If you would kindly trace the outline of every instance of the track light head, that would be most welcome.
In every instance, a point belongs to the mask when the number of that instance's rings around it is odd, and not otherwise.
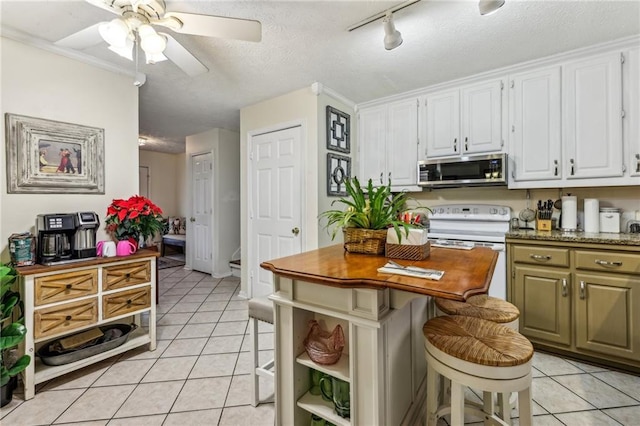
[[[393,20],[393,15],[391,12],[387,12],[386,16],[383,19],[383,25],[385,34],[384,39],[384,46],[386,50],[391,50],[401,45],[403,41],[401,34],[395,27]]]
[[[479,10],[480,14],[484,16],[491,14],[495,12],[505,4],[505,0],[479,0]]]

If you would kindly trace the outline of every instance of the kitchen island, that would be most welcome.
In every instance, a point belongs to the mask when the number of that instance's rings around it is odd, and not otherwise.
[[[275,334],[276,425],[309,425],[312,413],[339,425],[381,425],[414,424],[422,415],[425,398],[424,382],[426,367],[423,345],[422,326],[432,314],[431,296],[460,300],[487,291],[497,259],[497,253],[487,248],[464,249],[432,248],[429,258],[421,261],[396,260],[400,264],[444,271],[444,276],[439,281],[377,272],[389,260],[383,256],[346,253],[340,244],[262,263],[261,267],[274,272],[274,290],[270,298],[274,303]],[[317,320],[325,330],[332,330],[340,323],[345,335],[345,348],[337,364],[326,366],[319,365],[310,360],[303,346],[310,320]],[[332,403],[310,393],[310,368],[349,382],[351,391],[350,417],[345,419],[335,413]]]

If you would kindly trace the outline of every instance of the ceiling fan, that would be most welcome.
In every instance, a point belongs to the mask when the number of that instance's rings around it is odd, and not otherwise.
[[[109,49],[121,56],[130,60],[134,59],[135,46],[139,45],[146,55],[146,64],[153,64],[169,59],[191,77],[209,71],[200,61],[170,35],[165,32],[157,32],[153,26],[160,26],[178,33],[212,37],[244,40],[257,42],[261,40],[261,25],[260,21],[177,12],[167,12],[164,0],[85,0],[91,4],[120,16],[112,20],[95,24],[55,42],[56,45],[73,49],[82,49],[96,45],[104,41],[109,44]]]

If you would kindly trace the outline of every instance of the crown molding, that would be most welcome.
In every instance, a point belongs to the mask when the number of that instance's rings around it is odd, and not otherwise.
[[[340,94],[334,90],[318,82],[314,82],[311,86],[311,92],[317,96],[324,94],[330,97],[343,103],[353,109],[357,108],[356,107],[356,103]]]
[[[134,69],[129,70],[115,65],[111,63],[77,51],[57,46],[50,42],[45,40],[2,25],[0,28],[0,36],[9,39],[31,46],[81,62],[119,74],[135,77],[136,74]]]

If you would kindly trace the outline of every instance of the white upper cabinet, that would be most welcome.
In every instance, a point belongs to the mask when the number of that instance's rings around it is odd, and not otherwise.
[[[358,177],[363,186],[370,178],[375,185],[391,183],[394,188],[415,186],[417,182],[418,136],[418,110],[419,106],[417,97],[382,105],[362,108],[358,113],[359,121],[360,172]]]
[[[376,184],[382,183],[384,173],[386,169],[386,161],[385,157],[386,149],[387,117],[387,110],[386,106],[377,106],[379,107],[368,108],[360,110],[358,114],[358,134],[360,154],[360,172],[357,176],[360,182],[364,185],[370,179]]]
[[[438,157],[455,156],[480,153],[498,152],[502,150],[502,96],[504,84],[502,79],[498,79],[451,90],[429,94],[425,97],[426,113],[425,127],[426,141],[426,150],[425,157],[429,159]]]
[[[563,66],[563,137],[565,178],[570,179],[616,177],[623,175],[622,112],[622,64],[620,51],[568,63]]]
[[[459,145],[460,133],[459,90],[450,91],[426,95],[426,149],[425,156],[429,158],[436,157],[459,155],[460,151]]]
[[[502,92],[504,85],[503,80],[496,80],[485,83],[466,87],[461,90],[461,122],[462,154],[484,153],[500,151],[502,147]]]
[[[516,182],[523,181],[558,180],[562,178],[561,137],[561,70],[559,65],[549,68],[511,75],[509,79],[509,102],[510,108],[509,115],[510,135],[509,140],[511,149],[510,154],[513,166],[512,177]]]
[[[624,130],[625,134],[624,138],[629,148],[626,155],[628,167],[631,176],[640,176],[640,47],[637,47],[627,52],[624,66],[625,68],[624,92],[625,96],[623,102],[625,113],[624,123],[625,125]]]

